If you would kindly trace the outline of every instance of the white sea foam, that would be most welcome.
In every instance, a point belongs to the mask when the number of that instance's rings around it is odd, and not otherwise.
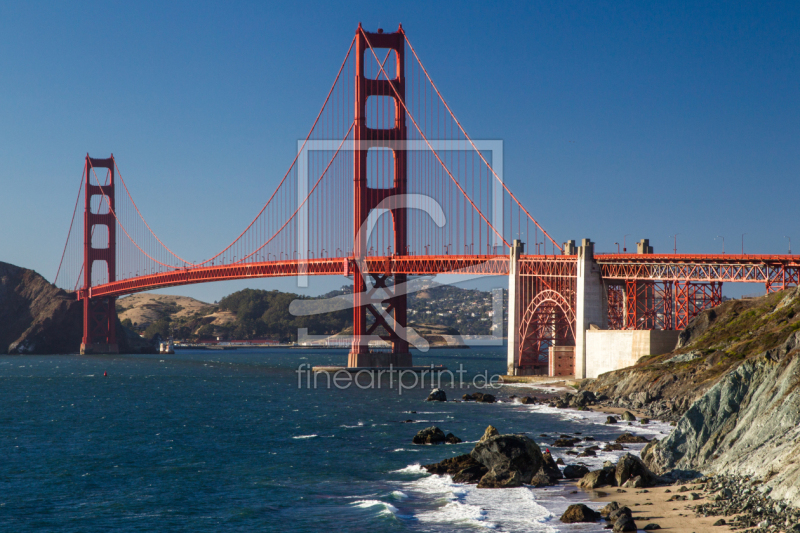
[[[376,507],[381,507],[379,514],[390,515],[397,515],[397,508],[390,504],[379,500],[359,500],[351,503],[357,507],[366,509]]]
[[[401,469],[392,471],[391,473],[416,474],[427,474],[427,472],[421,465],[417,464],[413,464]]]
[[[407,494],[401,491],[397,490],[396,490],[389,494],[392,497],[399,500],[404,500],[408,498]]]
[[[309,435],[303,435],[291,437],[294,439],[302,439],[315,438],[319,436],[316,434],[313,434]]]

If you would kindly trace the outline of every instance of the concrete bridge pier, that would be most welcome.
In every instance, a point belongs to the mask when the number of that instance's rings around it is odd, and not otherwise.
[[[575,379],[582,379],[587,377],[586,352],[586,331],[593,325],[601,329],[608,329],[608,311],[607,292],[604,285],[599,265],[594,261],[594,243],[589,239],[583,239],[581,246],[577,248],[577,269],[575,323],[575,338],[576,342],[575,355]]]

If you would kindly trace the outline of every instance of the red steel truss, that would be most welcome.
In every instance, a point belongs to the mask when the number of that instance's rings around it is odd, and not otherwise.
[[[549,347],[575,344],[575,307],[577,272],[577,256],[522,256],[519,263],[520,279],[520,308],[521,318],[519,322],[520,348],[518,366],[524,373],[547,374]]]

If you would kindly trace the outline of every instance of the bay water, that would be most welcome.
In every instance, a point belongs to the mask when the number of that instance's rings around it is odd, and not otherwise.
[[[299,365],[343,365],[346,351],[276,348],[227,351],[179,350],[176,355],[54,356],[1,356],[0,365],[0,530],[7,531],[376,531],[602,531],[602,524],[564,525],[557,519],[567,506],[586,496],[571,494],[572,487],[485,489],[452,483],[448,477],[430,476],[418,466],[470,451],[490,423],[503,433],[527,433],[545,450],[562,434],[592,435],[601,445],[626,430],[651,437],[669,432],[664,424],[608,426],[602,414],[519,404],[512,400],[494,404],[424,402],[432,386],[407,375],[402,390],[386,376],[372,387],[359,387],[340,379],[338,385],[298,372]],[[523,386],[504,386],[494,389],[478,388],[484,378],[505,373],[505,350],[499,347],[414,353],[415,365],[443,364],[452,371],[462,369],[463,387],[452,387],[448,376],[442,382],[450,400],[475,391],[490,392],[499,398],[542,393]],[[417,431],[432,424],[465,440],[457,445],[419,446],[410,443]],[[623,452],[601,453],[580,460],[593,469]],[[579,461],[553,447],[554,454],[570,463]]]

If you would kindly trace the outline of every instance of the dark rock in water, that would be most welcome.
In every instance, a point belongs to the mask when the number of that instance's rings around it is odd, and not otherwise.
[[[593,457],[597,456],[595,451],[590,449],[587,449],[577,455],[577,457]]]
[[[632,422],[630,421],[635,421],[636,419],[635,415],[628,411],[624,411],[621,416],[621,418],[625,421]]]
[[[563,399],[557,399],[549,405],[557,408],[564,409],[569,407],[569,403]]]
[[[640,420],[640,424],[645,425],[649,424],[650,420],[649,418],[643,418],[641,419]],[[656,524],[650,524],[653,525],[658,525]],[[659,527],[660,529],[660,526]]]
[[[604,507],[599,511],[602,516],[607,518],[612,512],[620,508],[619,502],[614,501],[610,502]]]
[[[587,406],[595,403],[596,399],[595,395],[590,391],[583,390],[573,394],[566,394],[563,399],[569,407],[578,408]]]
[[[565,464],[562,458],[558,458],[556,461],[556,464],[559,465],[565,465]]]
[[[486,428],[484,434],[479,441],[479,442],[483,442],[490,438],[491,437],[499,435],[498,431],[494,426],[490,425]]]
[[[661,529],[661,526],[655,523],[650,523],[646,525],[642,528],[642,529],[646,531],[656,530]]]
[[[633,531],[634,533],[638,529],[636,525],[634,520],[629,516],[622,516],[616,520],[613,527],[613,532],[615,533]]]
[[[535,397],[525,396],[520,399],[520,403],[525,404],[533,404],[537,403],[537,401]]]
[[[626,452],[618,461],[615,472],[615,480],[617,486],[621,486],[630,479],[640,476],[642,477],[640,487],[653,487],[658,481],[658,477],[647,468],[640,458]]]
[[[555,484],[558,480],[563,478],[563,475],[549,452],[542,454],[543,464],[538,474],[546,475],[549,479],[548,484]]]
[[[563,474],[566,479],[579,479],[583,477],[590,472],[586,466],[580,465],[569,465],[564,468]]]
[[[492,395],[487,393],[475,392],[477,393],[467,394],[463,395],[462,399],[465,401],[475,401],[481,403],[494,403],[497,399]]]
[[[516,435],[497,435],[477,444],[470,454],[477,461],[489,469],[485,476],[481,479],[478,486],[482,488],[493,488],[516,487],[529,483],[533,477],[542,467],[544,461],[538,445],[529,437]]]
[[[620,451],[624,450],[624,448],[621,444],[613,443],[607,443],[605,446],[604,451]]]
[[[570,447],[574,446],[578,442],[580,442],[580,439],[566,438],[559,438],[554,441],[553,446],[556,447]]]
[[[612,416],[607,416],[606,424],[616,424],[617,422],[617,421],[616,417]]]
[[[406,419],[408,420],[401,421],[401,423],[412,423],[415,421],[411,419]]]
[[[438,444],[446,441],[446,436],[442,430],[435,426],[429,427],[421,430],[413,437],[412,442],[415,444]]]
[[[627,432],[620,435],[616,440],[617,443],[627,444],[636,443],[647,443],[650,441],[643,437],[629,433]]]
[[[462,440],[451,433],[448,433],[445,438],[445,442],[449,444],[457,444],[462,442]]]
[[[434,474],[443,475],[448,474],[452,476],[454,482],[459,483],[468,483],[475,484],[487,473],[488,469],[473,459],[469,454],[466,454],[446,459],[438,463],[423,466],[429,473]]]
[[[583,504],[574,504],[569,506],[560,519],[563,523],[575,523],[596,522],[601,518],[600,514]]]
[[[579,487],[585,489],[593,489],[604,486],[611,485],[611,486],[615,485],[614,468],[610,467],[607,467],[600,470],[592,471],[585,475],[581,479],[578,484]]]
[[[427,397],[426,401],[433,401],[446,402],[447,400],[445,391],[439,388],[432,390],[428,397]]]

